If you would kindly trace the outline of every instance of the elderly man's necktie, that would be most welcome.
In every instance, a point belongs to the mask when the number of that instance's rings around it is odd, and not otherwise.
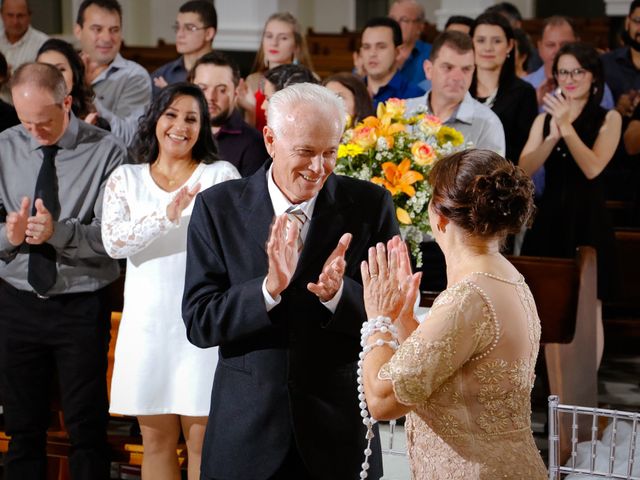
[[[307,220],[307,216],[304,212],[299,206],[294,205],[289,207],[286,211],[288,217],[291,222],[298,227],[298,231],[299,233],[297,242],[297,246],[298,252],[302,252],[301,251],[303,247],[302,230]]]
[[[30,245],[28,268],[28,282],[38,294],[45,295],[55,283],[57,275],[56,262],[56,253],[54,247],[49,244],[45,243],[40,245]],[[53,146],[42,146],[43,156],[43,161],[37,178],[32,210],[32,215],[36,215],[35,201],[38,197],[43,201],[44,205],[52,215],[54,219],[58,217],[59,204],[57,192],[57,181],[55,165],[55,157],[59,147]]]

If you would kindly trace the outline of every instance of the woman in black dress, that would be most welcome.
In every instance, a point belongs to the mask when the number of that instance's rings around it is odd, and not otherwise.
[[[470,90],[472,96],[492,109],[500,119],[504,127],[506,143],[506,158],[516,164],[526,142],[529,131],[538,111],[535,90],[531,85],[517,77],[515,67],[515,42],[513,30],[506,18],[496,13],[485,13],[477,18],[470,32],[474,45],[476,68]]]
[[[571,43],[562,47],[555,58],[552,71],[559,87],[554,93],[545,95],[543,102],[544,112],[536,118],[520,159],[520,165],[530,175],[544,165],[546,173],[546,185],[532,229],[526,235],[522,250],[522,254],[571,258],[575,258],[576,246],[587,245],[595,247],[598,258],[598,298],[605,298],[613,286],[612,277],[614,240],[612,226],[606,210],[600,175],[613,156],[621,136],[621,115],[615,110],[607,111],[600,106],[604,86],[602,65],[596,50],[583,43]]]

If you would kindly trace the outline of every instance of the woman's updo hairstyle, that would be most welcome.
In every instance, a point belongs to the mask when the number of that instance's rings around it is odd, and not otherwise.
[[[433,188],[432,207],[435,212],[445,217],[472,235],[484,237],[505,237],[508,233],[518,233],[523,225],[530,223],[534,208],[533,198],[534,188],[533,183],[523,170],[490,150],[468,149],[450,155],[438,161],[429,174],[429,181]]]

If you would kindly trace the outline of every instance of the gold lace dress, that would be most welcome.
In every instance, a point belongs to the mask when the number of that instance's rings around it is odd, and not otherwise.
[[[396,397],[401,403],[413,406],[405,424],[412,477],[419,480],[472,479],[496,479],[541,480],[547,478],[546,469],[532,437],[530,422],[531,413],[530,398],[540,337],[540,323],[531,293],[523,278],[512,281],[476,272],[443,292],[435,301],[428,317],[402,345],[389,362],[382,367],[378,378],[392,381]]]

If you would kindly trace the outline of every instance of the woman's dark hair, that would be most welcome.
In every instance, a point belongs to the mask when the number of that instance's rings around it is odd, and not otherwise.
[[[287,86],[299,83],[309,83],[318,84],[319,82],[310,69],[300,64],[283,64],[266,71],[264,74],[265,79],[269,81],[274,87],[276,92],[281,90]]]
[[[164,87],[151,104],[145,114],[140,120],[134,147],[136,154],[136,163],[154,163],[157,159],[159,152],[159,144],[156,134],[156,126],[160,117],[177,97],[186,96],[193,97],[197,101],[199,108],[200,129],[197,140],[192,149],[192,158],[207,165],[218,160],[218,150],[212,134],[207,104],[204,96],[200,88],[190,83],[180,82]]]
[[[431,204],[434,211],[448,219],[472,235],[504,238],[507,234],[519,232],[522,226],[528,224],[535,208],[533,201],[534,187],[532,181],[524,171],[493,151],[477,149],[468,149],[445,157],[435,164],[429,175],[429,182],[433,189]]]
[[[523,69],[527,72],[529,65],[529,61],[532,55],[534,50],[533,45],[529,36],[523,29],[518,28],[513,30],[517,50],[520,55],[525,57],[523,65]]]
[[[335,82],[339,83],[346,88],[353,94],[355,107],[354,117],[351,122],[354,124],[360,122],[367,117],[375,115],[375,111],[373,107],[373,103],[366,86],[360,78],[349,72],[339,72],[328,77],[321,83],[325,86],[331,82]]]
[[[4,55],[0,52],[0,85],[4,83],[8,80],[9,77],[9,73],[8,64]]]
[[[479,25],[490,25],[500,27],[504,32],[507,42],[514,40],[514,32],[508,20],[502,15],[498,13],[484,13],[477,17],[471,29],[470,34],[472,39],[476,29]],[[501,69],[498,84],[498,95],[500,95],[500,90],[505,88],[516,78],[515,67],[515,53],[512,48],[511,52],[507,57]],[[469,91],[475,96],[477,84],[477,68],[474,72],[472,83]]]
[[[72,45],[63,40],[52,38],[46,41],[39,49],[36,58],[45,52],[52,51],[58,52],[66,58],[70,66],[72,74],[72,89],[69,93],[72,97],[72,111],[78,118],[83,118],[93,111],[93,105],[94,93],[90,85],[85,82],[85,66],[81,58]]]
[[[564,55],[571,55],[577,60],[581,67],[592,73],[593,78],[592,85],[590,89],[587,104],[582,112],[589,111],[600,104],[604,93],[604,75],[602,63],[596,49],[589,45],[581,42],[574,42],[563,45],[559,50],[554,59],[552,67],[552,73],[557,79],[558,62],[560,57]]]

